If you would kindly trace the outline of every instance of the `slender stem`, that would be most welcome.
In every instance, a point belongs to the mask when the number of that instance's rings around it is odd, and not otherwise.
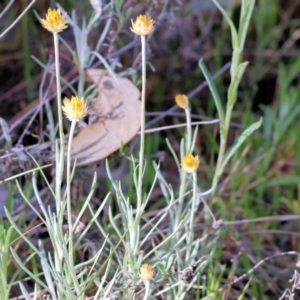
[[[137,226],[139,225],[139,221],[142,213],[141,209],[143,194],[143,176],[144,164],[145,130],[145,108],[146,86],[146,37],[141,35],[141,43],[142,65],[142,81],[141,104],[141,118],[140,141],[140,145],[139,160],[138,173],[137,196],[137,205],[136,230],[135,249],[133,250],[137,251],[138,243],[139,239]]]
[[[56,80],[57,102],[58,116],[59,136],[60,146],[58,143],[56,149],[59,153],[58,157],[58,161],[56,163],[56,182],[55,186],[56,204],[56,212],[58,220],[56,225],[57,227],[57,231],[62,231],[63,216],[61,196],[61,188],[63,175],[64,165],[64,138],[62,117],[61,92],[60,75],[59,52],[59,48],[58,33],[53,33],[54,42],[55,64]],[[55,254],[55,262],[56,268],[58,272],[62,272],[62,260],[60,256]],[[62,290],[58,288],[58,299],[61,299],[62,295]]]
[[[213,180],[212,187],[212,195],[214,195],[220,178],[223,172],[223,168],[222,165],[226,149],[227,140],[230,124],[233,108],[236,101],[237,95],[236,91],[239,86],[234,86],[235,77],[237,73],[238,64],[234,63],[231,67],[231,82],[228,90],[227,101],[225,120],[224,122],[220,122],[220,134],[221,138],[220,141],[220,145],[217,164]],[[241,57],[240,52],[233,52],[233,56],[232,61],[240,61]]]
[[[77,93],[79,97],[83,97],[84,95],[84,88],[86,76],[85,70],[86,66],[86,54],[84,48],[87,47],[87,38],[89,30],[86,30],[86,34],[83,34],[83,32],[80,36],[80,45],[81,43],[80,51],[78,51],[78,66],[77,64],[79,76],[78,84],[78,88]]]
[[[60,73],[59,55],[58,40],[58,33],[53,33],[54,41],[55,63],[56,79],[57,101],[58,114],[59,136],[60,141],[59,154],[59,161],[57,162],[56,171],[56,203],[61,203],[61,186],[63,174],[64,164],[64,143],[63,122],[62,111],[61,106],[62,108],[61,101],[61,96]]]
[[[143,299],[143,300],[147,300],[149,298],[150,294],[150,281],[144,281],[145,287],[145,293]]]
[[[180,179],[179,196],[179,204],[177,209],[176,210],[176,215],[174,228],[177,228],[178,225],[181,220],[180,220],[182,212],[183,205],[184,199],[184,195],[186,188],[186,181],[187,173],[181,170],[180,173]]]
[[[187,153],[191,153],[193,149],[191,147],[193,146],[191,145],[192,139],[192,133],[191,120],[191,116],[190,107],[189,107],[185,109],[187,124],[187,130],[186,147],[186,151]]]
[[[76,122],[77,121],[72,121],[70,131],[69,140],[68,142],[67,159],[67,206],[68,225],[69,229],[69,261],[71,265],[72,267],[73,265],[73,233],[72,218],[71,197],[71,151],[72,141],[74,133]]]
[[[78,95],[79,97],[83,97],[84,95],[84,86],[86,78],[85,75],[85,70],[80,67],[81,68],[78,68],[79,77],[78,84]]]
[[[194,237],[194,219],[196,206],[197,198],[197,173],[196,171],[192,173],[193,177],[193,190],[192,203],[190,220],[189,237],[188,242],[188,246],[190,250],[190,254],[191,253],[191,249]]]
[[[228,122],[226,121],[229,117],[229,121],[231,119],[232,109],[231,109],[230,113],[228,110],[226,111],[225,124],[220,124],[220,145],[219,150],[217,163],[213,180],[212,187],[212,195],[214,195],[219,181],[220,177],[222,174],[223,170],[222,166],[223,160],[225,153],[227,140],[228,132],[229,128],[224,125]]]
[[[179,225],[184,200],[184,196],[183,196],[186,190],[186,179],[187,175],[186,172],[181,172],[180,184],[179,195],[179,205],[178,209],[176,213],[175,225],[174,228],[175,228]],[[186,117],[186,139],[185,148],[186,154],[187,153],[191,153],[193,149],[192,148],[191,142],[192,138],[192,133],[191,118],[190,107],[189,107],[185,109]],[[183,156],[185,153],[182,153]]]

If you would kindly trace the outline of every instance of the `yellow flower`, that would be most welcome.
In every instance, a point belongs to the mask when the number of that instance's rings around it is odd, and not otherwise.
[[[175,100],[177,104],[180,108],[185,109],[189,106],[189,101],[187,96],[183,94],[178,94],[175,96]]]
[[[132,27],[130,28],[132,32],[136,33],[135,34],[143,36],[146,35],[150,34],[154,29],[154,25],[155,21],[149,16],[145,15],[139,15],[136,20],[135,23],[131,18]]]
[[[40,21],[43,27],[47,29],[49,31],[54,33],[55,32],[60,32],[64,30],[67,26],[68,20],[66,16],[66,13],[62,14],[61,13],[59,9],[53,9],[49,8],[45,19],[41,19]]]
[[[195,172],[199,166],[200,162],[198,155],[194,157],[192,154],[188,153],[181,159],[181,163],[182,169],[184,172],[191,173]]]
[[[140,269],[140,274],[139,274],[142,280],[146,281],[150,281],[153,277],[154,275],[154,271],[152,267],[150,266],[152,265],[147,264],[143,264]]]
[[[74,97],[72,97],[71,100],[67,98],[66,97],[63,101],[62,111],[63,110],[67,118],[71,121],[78,121],[84,117],[86,115],[88,110],[85,102],[83,98],[79,98],[76,96]]]

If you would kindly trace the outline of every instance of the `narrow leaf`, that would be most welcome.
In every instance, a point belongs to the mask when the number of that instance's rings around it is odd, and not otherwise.
[[[252,14],[254,8],[255,0],[243,0],[242,3],[239,27],[238,31],[239,47],[242,51],[244,47],[245,40],[247,33],[250,21]]]
[[[208,84],[210,90],[212,94],[217,110],[219,115],[221,126],[225,123],[225,116],[224,111],[219,94],[217,90],[214,82],[204,63],[203,64],[203,59],[200,59],[199,62],[199,66]]]
[[[300,180],[300,176],[295,175],[291,175],[291,176],[280,177],[269,180],[268,181],[268,186],[281,186],[294,185],[292,186],[299,184]]]
[[[254,123],[244,130],[235,143],[228,151],[225,156],[223,161],[221,170],[223,170],[230,159],[246,139],[249,135],[250,135],[261,126],[262,122],[262,117],[259,121]]]
[[[232,45],[234,49],[238,49],[239,48],[239,44],[238,35],[235,27],[232,21],[225,10],[224,9],[218,2],[217,0],[213,0],[213,1],[224,17],[229,25],[231,30],[232,40]]]

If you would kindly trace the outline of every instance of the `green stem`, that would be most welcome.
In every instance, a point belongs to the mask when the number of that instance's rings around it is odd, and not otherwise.
[[[147,300],[149,298],[150,294],[150,281],[144,281],[145,287],[145,293],[143,299],[143,300]]]
[[[79,97],[83,97],[84,93],[84,86],[86,78],[85,77],[85,70],[83,68],[79,67],[78,70],[79,75],[78,88],[78,95]]]
[[[62,111],[61,96],[60,73],[59,55],[58,40],[58,33],[54,32],[53,34],[54,40],[55,63],[56,79],[57,101],[58,116],[59,134],[60,145],[59,150],[60,155],[59,157],[59,161],[57,162],[56,171],[56,208],[60,207],[61,199],[61,187],[63,174],[64,164],[64,141],[63,122]]]
[[[64,165],[64,138],[62,116],[61,94],[60,73],[59,52],[59,48],[58,33],[54,32],[53,34],[54,42],[55,65],[56,79],[57,103],[58,114],[59,136],[60,145],[58,144],[56,149],[59,151],[59,157],[56,163],[56,169],[55,167],[56,175],[55,191],[56,199],[56,212],[58,220],[56,225],[58,231],[62,231],[63,216],[61,196],[61,188],[63,175]],[[60,256],[55,252],[55,263],[56,269],[60,274],[62,271],[62,260]],[[62,299],[62,290],[58,288],[58,299]]]
[[[217,164],[213,180],[212,187],[212,195],[214,195],[220,178],[223,172],[223,168],[222,166],[225,153],[228,135],[233,108],[237,98],[237,91],[238,85],[235,85],[236,76],[238,69],[238,65],[236,64],[232,64],[231,71],[231,81],[230,85],[228,89],[227,100],[226,112],[225,116],[225,120],[223,123],[220,119],[220,134],[221,138],[220,141],[220,145]],[[232,60],[236,62],[241,60],[241,56],[240,52],[233,52],[233,56]]]
[[[179,224],[182,210],[183,206],[184,198],[183,194],[185,193],[186,189],[186,179],[187,175],[186,172],[181,172],[180,184],[179,195],[179,206],[176,215],[175,224],[174,228],[177,228],[178,224]],[[185,149],[186,153],[182,153],[183,156],[187,153],[191,153],[193,149],[191,144],[192,136],[191,118],[190,107],[189,107],[185,109],[187,125],[186,130],[186,138]]]
[[[220,124],[220,145],[219,150],[217,163],[213,180],[211,191],[212,195],[214,195],[219,181],[220,177],[221,176],[223,171],[222,166],[223,159],[225,154],[228,132],[229,128],[225,125],[227,122],[228,117],[230,122],[232,112],[232,108],[230,113],[227,109],[227,112],[226,110],[225,124]]]
[[[192,173],[193,177],[193,190],[192,203],[190,220],[189,237],[188,242],[188,246],[190,250],[190,254],[191,253],[193,240],[194,238],[194,219],[196,206],[197,198],[197,172],[195,171]]]
[[[71,151],[72,141],[76,124],[76,121],[72,121],[70,131],[68,143],[67,158],[67,209],[68,222],[69,232],[69,262],[72,267],[73,265],[73,231],[72,218],[71,197]]]
[[[186,147],[186,151],[187,153],[191,153],[193,149],[191,147],[193,146],[191,145],[192,139],[192,133],[191,122],[191,118],[190,107],[189,107],[185,109],[187,124],[187,134]]]
[[[181,170],[180,171],[180,179],[179,196],[179,201],[178,208],[176,208],[176,215],[174,228],[178,228],[177,227],[181,220],[181,215],[183,207],[184,200],[184,196],[183,196],[186,190],[186,181],[187,173]],[[179,230],[178,232],[180,234],[181,234]]]
[[[145,108],[146,86],[146,37],[141,35],[141,43],[142,65],[142,81],[141,104],[141,118],[140,139],[140,143],[139,162],[138,173],[137,196],[137,214],[135,227],[136,227],[135,248],[135,253],[138,249],[138,245],[139,237],[138,228],[140,219],[142,214],[141,209],[143,197],[143,174],[144,164],[145,130]]]

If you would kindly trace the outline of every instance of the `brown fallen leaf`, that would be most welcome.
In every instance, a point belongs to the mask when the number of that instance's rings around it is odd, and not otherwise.
[[[80,130],[77,136],[73,139],[72,150],[72,159],[77,159],[77,165],[84,165],[101,160],[113,152],[119,149],[121,145],[130,141],[136,134],[140,127],[140,117],[141,111],[140,92],[134,84],[128,79],[116,75],[116,78],[111,77],[106,70],[94,69],[87,69],[87,76],[96,84],[98,91],[98,97],[94,101],[92,106],[94,111],[99,114],[99,118],[96,123],[87,126]]]

